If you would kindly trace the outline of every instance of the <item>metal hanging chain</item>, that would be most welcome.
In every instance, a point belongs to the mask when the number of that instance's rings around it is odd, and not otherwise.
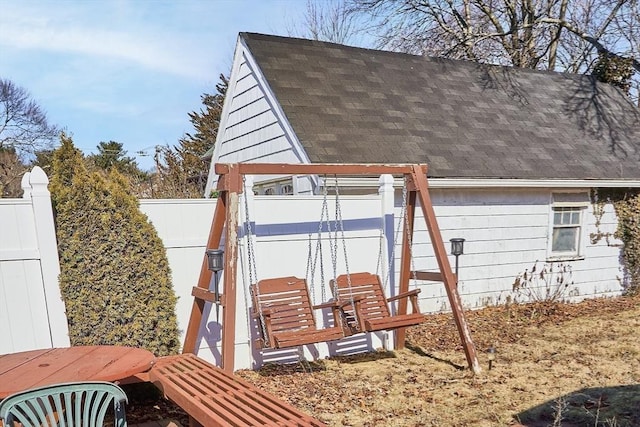
[[[254,276],[257,281],[257,269],[255,263],[255,255],[253,241],[253,232],[250,218],[248,202],[248,195],[244,194],[245,221],[247,232],[247,241],[248,255],[249,273],[250,283],[253,284],[255,283]],[[246,179],[243,174],[243,187],[246,193]]]
[[[417,279],[416,274],[415,264],[415,260],[413,256],[413,237],[412,235],[415,230],[412,228],[411,234],[409,231],[409,223],[408,214],[406,206],[406,199],[404,203],[405,205],[405,213],[404,217],[405,221],[405,232],[406,232],[409,251],[410,266],[412,274],[412,279],[414,280],[414,284]],[[414,228],[415,226],[415,220],[414,222]]]
[[[335,234],[336,244],[336,253],[337,249],[338,227],[340,232],[340,236],[342,241],[343,251],[345,264],[346,274],[351,306],[354,308],[353,313],[355,324],[359,324],[358,314],[355,308],[355,302],[353,293],[350,273],[349,268],[347,250],[345,234],[339,195],[339,188],[337,180],[337,176],[334,176],[335,180],[335,193],[336,223],[336,230]]]
[[[240,268],[243,286],[243,294],[245,302],[245,311],[247,331],[247,343],[250,344],[251,342],[251,320],[250,313],[251,299],[248,291],[249,287],[247,283],[246,273],[246,269],[244,257],[240,256],[239,258],[240,262]],[[240,237],[238,237],[238,242],[240,245]]]
[[[327,225],[329,244],[330,252],[332,260],[334,286],[336,286],[338,273],[337,270],[337,226],[336,213],[334,213],[334,218],[333,225],[334,233],[332,238],[332,225],[327,215]],[[328,191],[327,187],[326,178],[325,179],[325,192]],[[334,289],[334,294],[337,295],[337,289]],[[337,205],[334,207],[337,213],[338,206]]]
[[[310,291],[313,299],[315,302],[315,280],[316,270],[319,260],[320,268],[320,281],[322,303],[326,301],[326,297],[324,269],[322,245],[322,229],[323,221],[325,217],[325,212],[328,219],[327,194],[325,190],[323,199],[323,203],[317,231],[318,237],[316,241],[315,253],[312,256],[312,238],[310,233],[309,237],[307,267],[306,276],[310,285]]]
[[[308,237],[308,252],[306,270],[305,276],[308,280],[309,274],[312,269],[312,254],[311,234],[309,234]],[[310,279],[313,280],[313,278]]]
[[[244,194],[245,222],[247,230],[247,246],[249,274],[249,279],[250,285],[255,283],[256,287],[256,295],[255,295],[258,307],[257,307],[262,330],[266,340],[268,340],[266,324],[262,310],[262,306],[260,296],[259,284],[257,280],[257,271],[253,241],[253,232],[250,219],[248,200],[246,185],[246,178],[243,174],[243,184]]]
[[[385,272],[381,271],[384,267],[382,258],[383,256],[383,251],[385,239],[384,226],[384,218],[382,221],[382,225],[380,229],[379,238],[379,246],[378,257],[376,265],[376,275],[378,276],[382,275],[384,278]]]
[[[395,274],[395,271],[392,271],[393,267],[393,262],[395,255],[396,247],[398,242],[398,238],[400,234],[400,230],[402,226],[404,221],[400,220],[397,225],[394,234],[393,246],[392,247],[391,254],[389,255],[387,273],[384,280],[384,289],[387,289],[388,284],[390,280],[391,274]],[[407,220],[407,193],[408,195],[407,187],[406,176],[403,182],[402,195],[402,203],[401,207],[400,218]]]
[[[308,282],[310,286],[311,299],[312,304],[315,305],[315,275],[316,259],[312,259],[312,252],[311,233],[308,236],[308,252],[306,273],[305,278],[306,276]]]
[[[319,260],[320,274],[320,285],[322,302],[326,301],[326,292],[324,284],[324,269],[322,251],[322,246],[321,241],[322,237],[320,233],[316,242],[315,252],[312,257],[312,235],[308,234],[308,254],[306,274],[310,287],[311,296],[314,301],[313,302],[315,305],[315,280],[316,270]]]
[[[336,205],[336,245],[337,243],[337,233],[338,229],[339,229],[342,242],[343,252],[345,263],[345,267],[347,276],[349,277],[349,267],[347,253],[346,241],[344,231],[344,227],[340,203],[339,198],[339,191],[336,177],[335,195]],[[350,284],[350,277],[349,282]]]
[[[322,241],[323,219],[324,219],[328,233],[330,244],[330,231],[329,218],[328,201],[327,203],[328,195],[328,191],[326,185],[326,175],[324,179],[323,192],[323,200],[321,216],[318,226],[318,249],[320,252],[320,260],[321,282],[322,286],[321,290],[322,294],[322,303],[327,301],[326,289],[325,272],[323,258]]]

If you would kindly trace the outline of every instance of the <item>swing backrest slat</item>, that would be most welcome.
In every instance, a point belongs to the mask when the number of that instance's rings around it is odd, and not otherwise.
[[[359,298],[361,308],[357,314],[361,321],[365,321],[391,317],[390,313],[384,293],[381,281],[379,276],[371,273],[364,272],[338,276],[335,282],[335,287],[332,282],[332,289],[337,300],[348,302]],[[348,316],[354,316],[354,308],[350,303],[342,308]]]
[[[301,331],[309,329],[316,330],[316,323],[306,282],[306,280],[291,276],[278,278],[260,280],[258,284],[252,285],[253,307],[257,312],[270,311],[271,325],[273,333]]]

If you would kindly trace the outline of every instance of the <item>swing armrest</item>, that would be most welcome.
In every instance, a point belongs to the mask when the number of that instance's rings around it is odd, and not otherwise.
[[[394,301],[399,299],[403,299],[409,297],[415,296],[420,293],[421,289],[416,289],[401,293],[397,295],[387,298],[387,301]]]
[[[414,289],[409,291],[401,293],[397,295],[387,298],[388,302],[394,301],[402,299],[409,298],[412,305],[414,315],[420,313],[418,304],[417,297],[421,290],[419,289]]]
[[[313,309],[332,308],[342,308],[347,305],[351,304],[351,300],[340,300],[338,301],[331,301],[324,303],[319,304],[312,307]],[[357,302],[363,299],[364,298],[362,295],[358,295],[353,297],[353,302]]]
[[[276,307],[271,308],[267,307],[262,309],[262,313],[252,310],[251,314],[254,319],[258,319],[262,318],[264,322],[264,331],[260,325],[259,329],[261,330],[260,334],[262,337],[258,340],[260,348],[264,348],[265,346],[271,348],[275,347],[275,342],[273,340],[273,335],[272,322],[271,315],[276,311]],[[258,324],[262,321],[258,320]]]
[[[331,308],[338,307],[341,305],[336,301],[330,301],[328,302],[327,302],[315,305],[312,306],[312,309],[317,310],[315,309]]]

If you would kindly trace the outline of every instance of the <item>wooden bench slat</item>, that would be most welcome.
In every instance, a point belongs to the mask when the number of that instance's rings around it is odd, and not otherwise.
[[[270,425],[313,426],[325,426],[321,422],[241,379],[233,376],[205,361],[191,354],[160,358],[149,374],[152,381],[160,386],[166,396],[184,409],[192,417],[205,426],[243,426],[247,425],[264,426]]]
[[[215,413],[214,418],[219,418],[221,425],[268,425],[282,417],[282,414],[275,413],[268,407],[264,406],[264,404],[251,399],[251,394],[244,394],[245,399],[237,395],[228,395],[217,393],[210,395],[204,393],[197,398],[200,411],[206,411]],[[181,391],[185,390],[184,383],[178,382],[178,386]],[[205,416],[205,414],[191,414],[197,419]],[[196,397],[187,395],[187,399],[193,401]],[[251,410],[252,406],[258,408],[258,411]],[[203,425],[209,425],[207,421]],[[192,413],[194,408],[190,408]]]

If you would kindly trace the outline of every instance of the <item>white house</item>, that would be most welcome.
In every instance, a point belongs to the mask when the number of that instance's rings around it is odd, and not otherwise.
[[[640,112],[618,89],[596,81],[593,77],[486,65],[350,47],[331,43],[247,33],[240,33],[216,144],[211,153],[211,164],[206,193],[210,195],[217,179],[212,167],[216,163],[250,162],[291,163],[427,163],[433,203],[444,236],[466,238],[465,253],[460,258],[460,291],[467,306],[476,307],[500,302],[511,296],[514,280],[533,267],[573,270],[565,279],[567,298],[618,294],[626,287],[624,268],[620,261],[620,242],[612,237],[617,222],[612,205],[597,210],[593,195],[608,188],[640,188]],[[254,190],[259,194],[291,194],[318,193],[323,181],[300,177],[279,177],[270,181],[256,176]],[[342,193],[374,193],[378,183],[364,180],[341,180]],[[445,291],[426,282],[421,303],[427,311],[441,309],[431,298]]]

